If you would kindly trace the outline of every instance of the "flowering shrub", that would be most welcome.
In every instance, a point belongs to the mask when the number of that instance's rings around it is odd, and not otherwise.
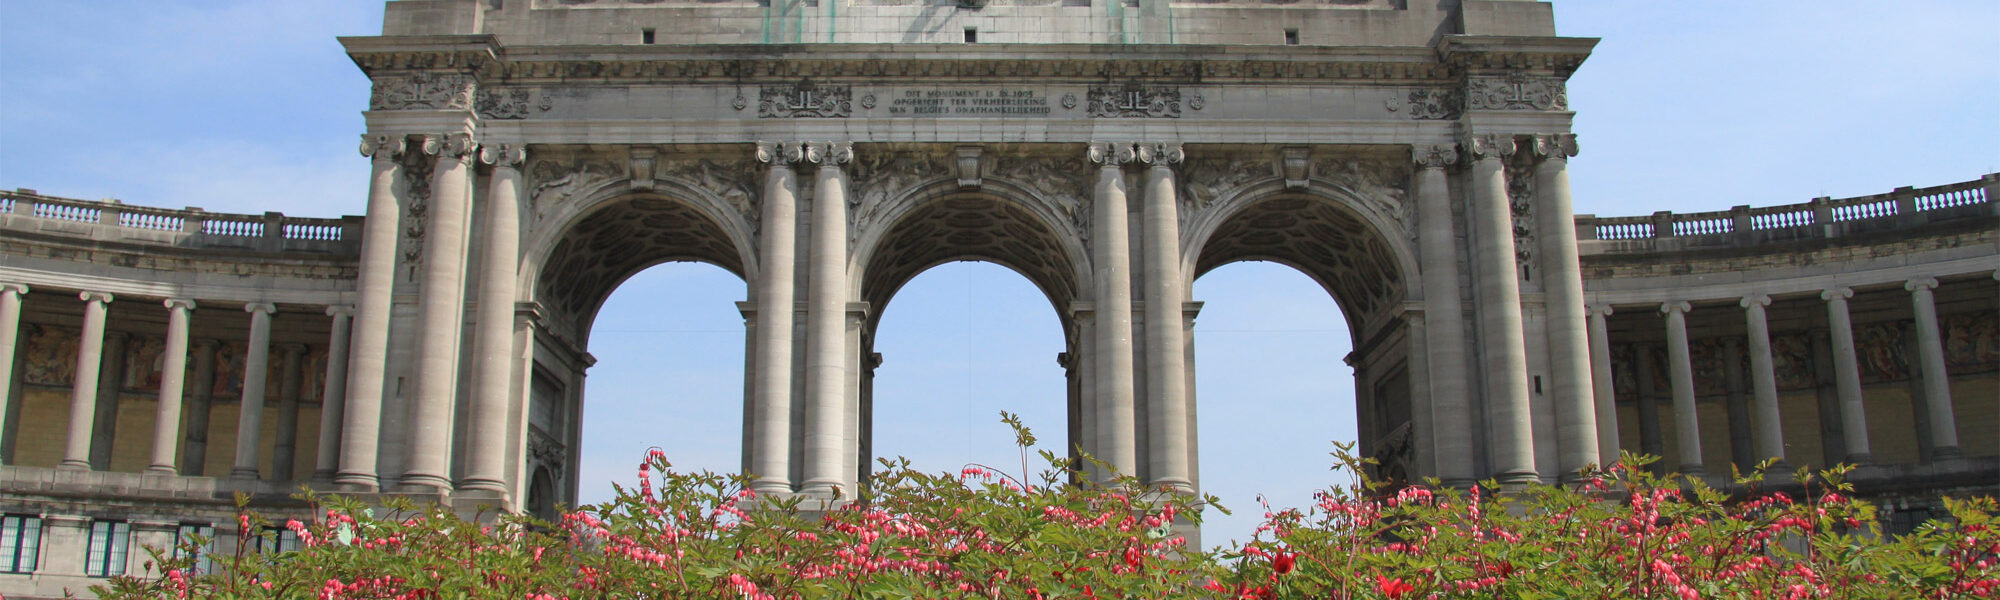
[[[2000,537],[1992,498],[1947,502],[1953,517],[1894,539],[1880,534],[1870,505],[1852,500],[1841,469],[1807,476],[1783,491],[1759,491],[1759,477],[1743,477],[1734,496],[1680,477],[1655,478],[1634,458],[1568,488],[1532,486],[1495,495],[1492,484],[1461,490],[1424,486],[1393,488],[1368,481],[1327,489],[1312,507],[1267,512],[1264,526],[1244,545],[1209,553],[1188,547],[1176,531],[1195,526],[1213,500],[1148,490],[1129,477],[1104,485],[1071,482],[1066,460],[1041,451],[1050,467],[1032,482],[977,464],[955,474],[920,474],[903,461],[886,461],[864,497],[823,507],[818,500],[761,498],[745,490],[743,478],[673,472],[657,450],[639,468],[637,489],[619,489],[617,500],[567,513],[555,524],[514,516],[469,521],[445,508],[397,504],[371,509],[348,498],[313,496],[315,520],[286,523],[303,548],[283,553],[244,552],[215,560],[218,574],[187,575],[192,558],[167,559],[157,550],[148,577],[118,577],[96,591],[106,598],[555,599],[616,598],[839,599],[912,598],[1101,599],[1731,598],[1990,598],[2000,591]],[[1007,415],[1017,430],[1024,473],[1033,436]],[[246,513],[239,524],[248,539],[262,524]],[[1361,466],[1343,450],[1336,453],[1349,470]]]

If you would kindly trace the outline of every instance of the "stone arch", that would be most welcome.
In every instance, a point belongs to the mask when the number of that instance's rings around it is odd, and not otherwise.
[[[1272,178],[1247,183],[1218,197],[1211,205],[1195,212],[1182,231],[1183,271],[1189,273],[1188,284],[1210,270],[1229,263],[1253,260],[1271,261],[1297,269],[1320,284],[1340,306],[1354,336],[1366,336],[1398,302],[1420,298],[1419,270],[1409,239],[1401,188],[1359,189],[1355,185],[1315,178],[1303,189],[1288,189],[1283,180]]]
[[[590,323],[603,302],[624,280],[647,268],[666,262],[703,262],[716,265],[752,282],[757,270],[752,223],[725,200],[693,183],[662,178],[643,190],[628,180],[606,181],[536,208],[536,222],[554,225],[534,228],[525,246],[522,275],[537,300],[580,345],[586,344]]]
[[[1090,269],[1079,222],[1060,214],[1062,203],[1007,180],[987,178],[979,189],[963,189],[953,179],[941,179],[913,186],[905,192],[889,197],[872,212],[877,215],[857,231],[855,249],[850,258],[849,273],[861,299],[876,308],[884,306],[904,284],[931,267],[958,260],[986,260],[1013,270],[1042,290],[1063,322],[1068,323],[1068,304],[1089,294],[1085,278]],[[871,313],[869,331],[879,319],[879,309]]]

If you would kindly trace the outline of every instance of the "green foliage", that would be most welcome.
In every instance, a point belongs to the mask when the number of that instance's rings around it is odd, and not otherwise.
[[[1871,505],[1851,500],[1844,469],[1801,474],[1784,491],[1762,492],[1762,469],[1738,477],[1739,493],[1729,494],[1691,478],[1652,476],[1642,468],[1651,459],[1629,456],[1611,469],[1587,472],[1568,488],[1536,485],[1506,490],[1490,482],[1462,490],[1430,485],[1394,487],[1366,480],[1322,491],[1315,506],[1269,512],[1252,541],[1212,553],[1189,547],[1176,532],[1195,527],[1214,500],[1149,489],[1129,477],[1093,484],[1053,452],[1037,452],[1047,467],[1029,479],[1026,468],[1033,435],[1004,412],[1023,451],[1020,475],[974,464],[954,475],[914,472],[905,461],[886,461],[860,499],[761,498],[746,490],[747,478],[675,472],[657,450],[640,466],[637,489],[619,489],[617,500],[567,513],[555,524],[512,515],[468,520],[444,508],[391,501],[372,508],[342,497],[307,495],[317,519],[286,524],[304,543],[298,552],[250,553],[245,535],[232,556],[215,558],[217,574],[188,575],[193,560],[153,551],[160,578],[118,577],[97,591],[106,598],[497,598],[542,600],[598,598],[895,599],[1417,598],[1623,599],[1628,598],[1989,598],[2000,590],[1994,499],[1947,500],[1952,517],[1892,539],[1880,534]],[[1336,468],[1361,473],[1364,462],[1339,445]],[[239,527],[255,536],[260,523],[246,511]]]

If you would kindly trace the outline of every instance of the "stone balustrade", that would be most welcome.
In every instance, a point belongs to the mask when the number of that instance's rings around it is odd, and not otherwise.
[[[1579,214],[1574,220],[1584,254],[1643,253],[1830,238],[1870,233],[1942,222],[2000,216],[2000,174],[1990,174],[1976,180],[1924,188],[1901,187],[1890,192],[1844,199],[1817,198],[1805,203],[1763,207],[1737,206],[1728,210],[1693,213],[1656,212],[1650,215],[1603,217]]]
[[[114,200],[94,201],[45,196],[27,188],[0,192],[0,229],[70,237],[86,237],[93,240],[202,249],[352,255],[358,253],[363,217],[319,218],[290,217],[278,212],[267,212],[261,215],[213,213],[196,208],[172,209],[127,205]]]

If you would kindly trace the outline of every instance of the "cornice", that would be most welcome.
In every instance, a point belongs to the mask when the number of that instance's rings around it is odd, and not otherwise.
[[[501,46],[493,35],[415,37],[352,37],[340,39],[355,62],[366,72],[448,69],[472,73],[487,83],[777,82],[813,78],[848,80],[887,79],[922,81],[986,80],[1092,82],[1142,80],[1164,83],[1298,82],[1356,82],[1394,85],[1451,83],[1470,69],[1537,69],[1566,74],[1583,61],[1597,40],[1588,38],[1448,36],[1435,47],[1301,47],[1209,45],[986,44],[820,44]]]

